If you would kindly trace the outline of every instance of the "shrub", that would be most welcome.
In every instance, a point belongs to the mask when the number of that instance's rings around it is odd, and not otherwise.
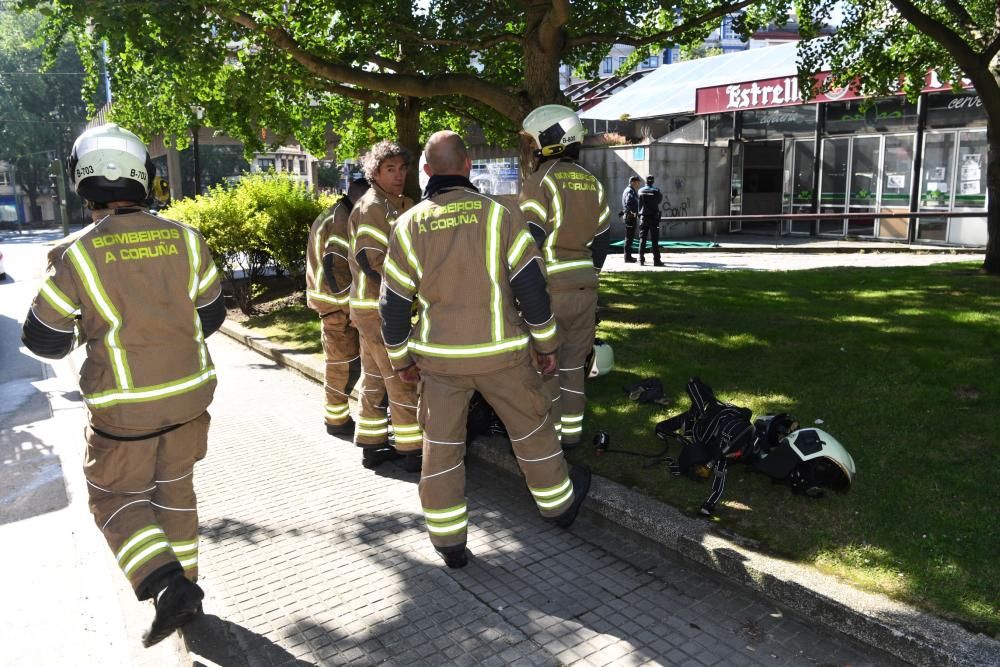
[[[247,314],[253,314],[252,294],[266,268],[273,263],[277,271],[285,271],[297,280],[303,275],[307,240],[311,223],[327,207],[333,203],[332,198],[314,195],[303,186],[289,177],[272,173],[264,174],[246,174],[233,187],[215,186],[204,195],[177,201],[164,211],[165,216],[192,225],[201,231],[240,309]]]

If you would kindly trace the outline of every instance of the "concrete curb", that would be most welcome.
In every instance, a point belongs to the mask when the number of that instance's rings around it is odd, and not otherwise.
[[[1000,642],[981,634],[973,634],[957,625],[880,595],[857,590],[810,567],[787,562],[761,553],[750,544],[716,533],[707,522],[686,516],[676,509],[596,475],[584,509],[590,517],[608,522],[666,550],[701,564],[830,629],[916,665],[937,666],[943,665],[1000,666]],[[324,382],[324,367],[321,358],[316,355],[281,348],[237,323],[226,320],[220,330],[225,334],[267,357],[316,381]],[[506,445],[495,439],[480,439],[468,450],[471,456],[518,476],[520,472]]]

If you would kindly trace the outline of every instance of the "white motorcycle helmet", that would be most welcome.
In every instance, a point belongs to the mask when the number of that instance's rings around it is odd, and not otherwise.
[[[148,196],[155,174],[155,169],[144,143],[133,133],[113,123],[109,123],[87,130],[75,140],[67,165],[72,185],[79,196],[95,207],[114,201],[143,202]]]
[[[541,156],[548,157],[559,155],[569,146],[583,141],[586,131],[576,112],[572,109],[565,106],[552,104],[539,107],[533,110],[524,120],[522,124],[523,129],[534,139],[538,147],[537,151]]]
[[[830,434],[820,429],[811,427],[794,430],[786,436],[788,444],[801,460],[810,464],[811,482],[817,486],[842,491],[850,490],[856,471],[856,467],[852,457],[839,441]]]
[[[597,338],[591,352],[588,356],[585,367],[587,371],[587,378],[592,378],[605,375],[613,369],[614,365],[614,356],[611,346]]]

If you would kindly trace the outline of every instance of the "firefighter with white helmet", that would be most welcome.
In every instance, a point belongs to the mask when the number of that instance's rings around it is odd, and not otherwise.
[[[65,357],[79,341],[87,346],[79,384],[89,416],[84,467],[91,512],[138,598],[155,602],[155,617],[143,641],[148,646],[157,643],[198,614],[204,594],[198,585],[198,521],[192,477],[194,464],[205,456],[210,418],[206,410],[213,397],[217,376],[204,340],[225,320],[225,309],[216,265],[202,236],[193,228],[150,214],[144,206],[155,171],[144,144],[136,135],[112,123],[85,131],[75,142],[67,165],[74,188],[92,210],[93,223],[59,244],[49,254],[49,274],[32,304],[23,327],[22,340],[29,350],[45,358]]]
[[[562,105],[544,105],[533,110],[523,121],[523,129],[535,142],[538,167],[526,178],[520,198],[520,206],[532,235],[541,249],[546,266],[553,310],[561,336],[558,373],[546,383],[552,398],[552,413],[564,447],[574,447],[581,441],[586,400],[584,386],[586,360],[594,346],[595,336],[598,276],[606,258],[610,234],[610,213],[604,188],[599,180],[578,162],[585,129],[575,111]]]

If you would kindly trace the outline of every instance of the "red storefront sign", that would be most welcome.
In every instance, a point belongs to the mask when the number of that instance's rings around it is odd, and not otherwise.
[[[804,104],[799,88],[797,76],[787,76],[697,89],[695,114],[704,114],[779,107]],[[864,98],[857,84],[819,94],[808,103],[842,101]],[[939,80],[934,72],[930,72],[923,92],[945,91],[950,89],[950,85]],[[816,80],[820,85],[831,75],[828,71],[816,75]],[[971,82],[964,78],[962,84],[966,88],[971,88]]]

